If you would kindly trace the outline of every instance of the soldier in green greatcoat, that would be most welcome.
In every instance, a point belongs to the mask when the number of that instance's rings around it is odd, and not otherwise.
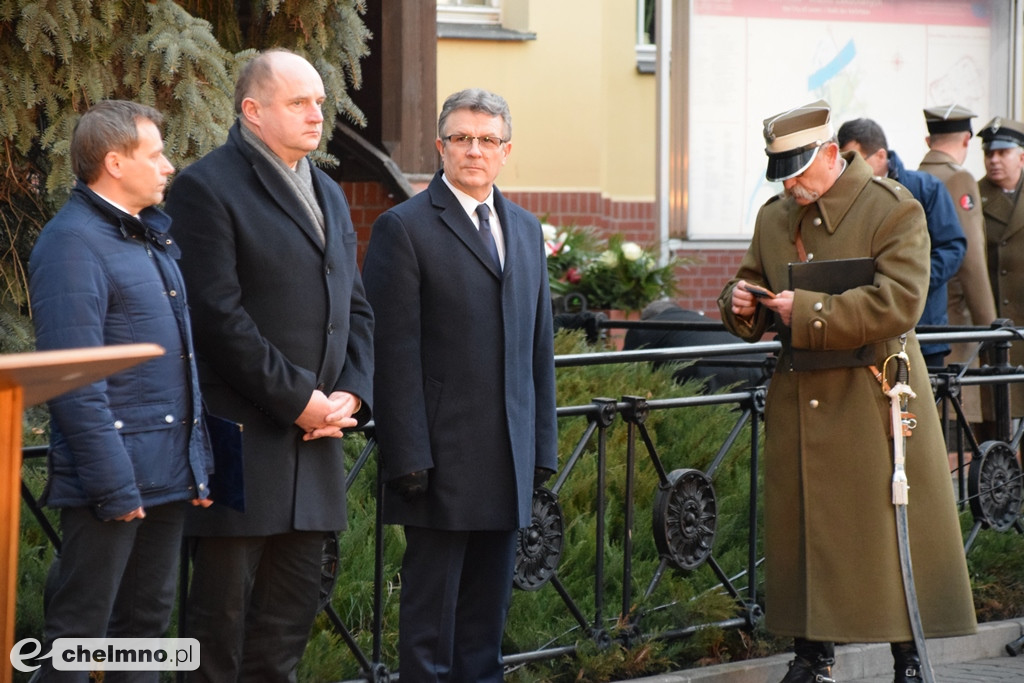
[[[967,250],[959,270],[947,284],[947,313],[950,326],[988,326],[998,317],[988,275],[984,222],[978,183],[969,171],[963,167],[973,135],[971,120],[976,114],[962,105],[950,104],[923,109],[928,133],[926,140],[929,150],[921,162],[919,170],[934,175],[944,183],[952,198],[962,228],[967,239]],[[980,428],[984,429],[985,438],[996,436],[990,425],[994,422],[989,389],[976,386],[963,386],[961,390],[961,401],[968,421],[975,424],[976,435],[981,436]],[[976,343],[953,344],[946,363],[963,363],[975,354]],[[976,367],[980,364],[976,359],[972,365]]]
[[[906,470],[909,483],[909,536],[921,616],[927,637],[942,637],[974,633],[976,623],[946,451],[928,377],[913,328],[922,311],[929,282],[929,243],[924,212],[906,189],[894,181],[876,177],[858,154],[840,154],[832,128],[829,104],[821,100],[765,120],[769,180],[783,182],[785,191],[760,208],[751,243],[738,271],[718,298],[722,318],[729,331],[752,342],[774,329],[784,345],[767,394],[765,466],[766,625],[772,632],[795,637],[795,656],[783,683],[830,681],[835,642],[892,642],[896,683],[922,680],[901,578],[893,497],[893,444],[890,432],[890,402],[874,372],[904,348],[909,358],[910,412],[916,414],[917,426],[906,440]],[[865,282],[835,295],[790,285],[790,264],[858,258],[874,259]],[[746,285],[765,287],[775,294],[755,298]],[[846,270],[843,264],[821,266],[841,280]]]
[[[996,117],[976,134],[981,138],[985,161],[986,175],[978,182],[985,220],[989,277],[999,317],[1011,319],[1016,327],[1024,326],[1024,219],[1024,203],[1020,198],[1024,175],[1024,123],[1012,120]],[[1024,417],[1024,383],[1012,383],[1010,387],[1010,414],[1014,419]],[[1010,350],[1010,364],[1016,366],[1024,365],[1024,343],[1014,343]],[[1001,433],[996,437],[1007,441],[1010,435]]]

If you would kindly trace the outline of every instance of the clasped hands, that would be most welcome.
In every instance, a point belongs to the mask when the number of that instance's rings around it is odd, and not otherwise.
[[[789,326],[791,323],[794,291],[788,290],[777,293],[773,298],[758,298],[746,289],[746,280],[739,280],[732,290],[731,305],[732,312],[742,319],[749,321],[753,318],[758,303],[768,308],[778,314],[785,325]]]
[[[340,438],[344,435],[342,430],[357,426],[357,421],[353,416],[360,408],[363,402],[356,396],[348,392],[336,391],[328,396],[318,389],[314,391],[307,405],[294,424],[303,430],[303,440],[307,441],[323,437]]]

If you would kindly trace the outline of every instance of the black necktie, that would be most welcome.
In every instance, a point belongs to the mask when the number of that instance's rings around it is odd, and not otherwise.
[[[480,204],[476,209],[480,222],[480,227],[479,231],[482,239],[486,247],[499,271],[501,270],[501,264],[499,254],[492,230],[489,217],[490,213],[489,207],[485,204]]]

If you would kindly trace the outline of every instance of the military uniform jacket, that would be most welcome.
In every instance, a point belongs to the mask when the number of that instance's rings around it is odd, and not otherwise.
[[[727,284],[718,302],[727,329],[749,341],[758,341],[771,325],[782,325],[767,308],[759,307],[750,324],[731,313],[731,292],[739,278],[780,291],[788,289],[788,263],[799,260],[795,240],[799,227],[809,260],[873,257],[876,271],[874,283],[833,295],[797,289],[793,301],[792,346],[816,350],[848,349],[870,344],[879,369],[888,355],[900,350],[899,335],[909,332],[906,349],[910,357],[910,383],[918,397],[910,400],[910,411],[917,414],[918,426],[907,442],[907,470],[910,487],[909,523],[915,576],[925,631],[930,638],[974,632],[976,623],[945,448],[924,363],[912,330],[920,315],[929,281],[929,243],[923,210],[906,189],[889,179],[873,178],[870,168],[857,154],[845,154],[848,166],[837,181],[817,202],[803,208],[787,197],[770,200],[759,212],[752,241],[735,278]],[[863,367],[797,372],[790,370],[789,351],[784,349],[768,389],[766,411],[765,487],[767,627],[775,633],[818,640],[876,642],[912,640],[899,567],[894,507],[891,502],[892,446],[889,434],[889,400],[870,370]]]
[[[930,150],[921,163],[919,170],[932,174],[943,182],[951,195],[962,228],[967,239],[967,250],[960,268],[947,285],[949,321],[951,325],[989,325],[996,317],[996,310],[988,275],[985,247],[984,219],[978,184],[970,173],[946,153]]]
[[[983,209],[978,184],[972,175],[945,152],[930,150],[922,160],[919,170],[932,174],[944,183],[951,196],[967,242],[967,249],[960,268],[947,284],[947,303],[948,323],[953,326],[987,326],[997,317],[995,303],[989,279],[986,252]],[[961,392],[963,406],[970,422],[980,422],[983,418],[980,387],[962,387]],[[948,363],[963,362],[973,354],[976,343],[951,344],[951,352],[946,359]]]
[[[1022,172],[1015,193],[1008,193],[985,177],[978,182],[985,219],[989,279],[996,302],[999,317],[1011,319],[1016,327],[1024,326],[1024,222],[1024,202],[1019,201],[1024,176]],[[1024,383],[1010,384],[1011,402],[1011,416],[1016,417],[1024,416]],[[1024,344],[1014,343],[1010,350],[1010,362],[1014,365],[1024,365]]]

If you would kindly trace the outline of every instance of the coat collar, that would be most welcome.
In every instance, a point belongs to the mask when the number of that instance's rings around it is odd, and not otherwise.
[[[168,233],[171,223],[170,216],[153,206],[143,209],[137,217],[128,214],[101,197],[83,181],[78,179],[71,195],[79,197],[106,217],[118,230],[124,239],[139,239],[147,241],[158,250],[167,252],[174,259],[180,258],[180,249]]]
[[[945,152],[937,150],[930,149],[926,154],[922,161],[922,164],[945,164],[958,169],[963,168],[952,156]]]
[[[439,210],[440,219],[495,277],[502,278],[512,272],[515,258],[513,246],[517,235],[517,226],[507,210],[504,199],[497,187],[493,188],[494,207],[499,219],[505,243],[505,259],[503,271],[498,269],[480,238],[478,230],[458,200],[442,179],[442,171],[438,171],[432,179],[427,189],[432,205]]]
[[[987,176],[983,177],[979,182],[983,211],[986,217],[993,220],[986,223],[988,233],[990,240],[999,240],[1004,239],[1024,228],[1024,202],[1020,201],[1022,186],[1024,182],[1023,172],[1014,193],[1007,193],[1000,186],[989,180]]]
[[[309,222],[309,214],[302,204],[302,200],[296,194],[295,190],[288,185],[276,169],[271,166],[272,162],[266,158],[245,141],[240,130],[241,122],[237,120],[229,131],[229,141],[248,162],[267,191],[269,195],[294,222],[314,245],[323,252],[325,245],[321,240],[318,232]],[[318,175],[315,171],[311,174],[314,188],[318,197],[322,196]],[[326,208],[321,200],[321,208],[324,212],[325,225],[331,224]],[[325,233],[324,240],[330,240],[330,235]]]
[[[844,152],[841,157],[846,160],[847,167],[832,186],[815,202],[802,207],[788,197],[785,201],[790,202],[789,213],[789,225],[790,241],[795,243],[797,228],[808,211],[817,209],[824,227],[830,234],[834,233],[864,188],[873,178],[872,168],[856,152]]]

